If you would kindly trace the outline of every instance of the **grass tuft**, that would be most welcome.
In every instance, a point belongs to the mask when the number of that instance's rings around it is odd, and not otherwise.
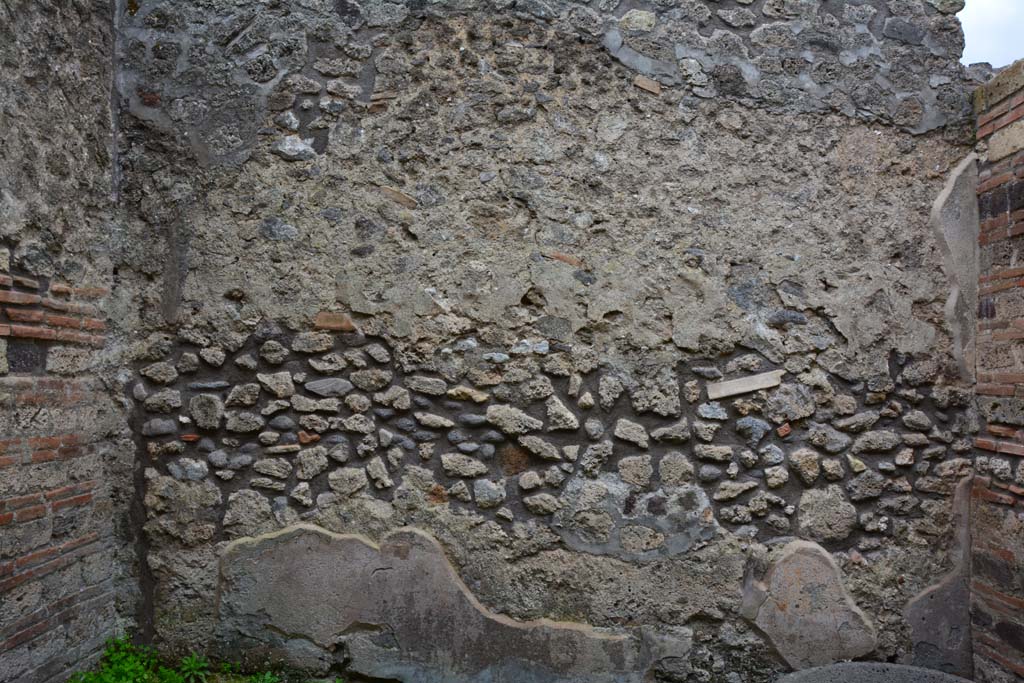
[[[133,644],[128,637],[108,640],[103,656],[95,669],[74,674],[67,683],[283,683],[282,675],[269,671],[265,671],[246,676],[240,674],[241,668],[237,663],[221,663],[215,668],[204,656],[194,653],[185,657],[175,666],[169,666],[161,661],[155,650],[151,647]],[[333,683],[345,683],[342,679],[336,678]]]

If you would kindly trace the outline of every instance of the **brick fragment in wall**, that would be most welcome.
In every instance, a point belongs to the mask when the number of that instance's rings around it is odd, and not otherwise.
[[[1024,558],[1024,535],[1022,529],[1020,508],[1024,508],[1024,489],[985,477],[976,477],[972,498],[972,579],[971,588],[972,632],[976,667],[980,675],[991,675],[996,671],[1017,673],[1020,666],[1021,633],[1017,625],[1024,612],[1024,584],[1019,579]]]
[[[0,272],[0,338],[8,344],[16,343],[24,347],[39,342],[102,347],[105,343],[106,324],[96,306],[91,303],[81,303],[82,299],[94,300],[107,294],[107,290],[99,288],[74,288],[45,282],[15,274]],[[39,364],[22,362],[18,367],[36,368]],[[69,300],[59,300],[55,296],[65,297]]]
[[[81,433],[49,432],[53,435],[3,439],[0,458],[4,473],[0,493],[0,591],[7,606],[0,615],[0,643],[6,675],[12,675],[25,666],[41,670],[51,666],[63,671],[85,659],[103,643],[75,642],[60,663],[38,658],[25,662],[20,653],[33,650],[84,619],[93,622],[98,633],[113,633],[114,558],[121,553],[112,551],[111,544],[121,542],[114,533],[113,516],[106,512],[112,479],[105,478],[113,464],[99,438],[110,427],[94,417],[91,425],[82,424]],[[90,419],[88,411],[79,416],[77,408],[54,404],[51,417],[65,428]],[[42,420],[37,427],[47,429]]]
[[[7,608],[0,611],[0,678],[15,680],[45,680],[84,665],[102,648],[102,636],[113,634],[117,616],[114,606],[113,558],[131,554],[109,547],[124,540],[115,530],[114,520],[122,515],[108,503],[112,486],[125,487],[129,481],[122,457],[110,457],[102,439],[123,428],[122,417],[110,402],[108,388],[87,374],[97,361],[97,348],[104,345],[106,325],[95,303],[107,294],[105,289],[67,286],[9,271],[0,274],[0,452],[0,595]],[[24,655],[64,639],[85,623],[99,638],[85,638],[71,644],[63,652],[43,657]]]

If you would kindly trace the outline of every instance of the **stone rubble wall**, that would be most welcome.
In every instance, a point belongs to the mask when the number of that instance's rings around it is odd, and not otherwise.
[[[956,65],[964,43],[956,15],[962,0],[905,0],[862,2],[807,0],[756,0],[721,3],[716,0],[662,0],[624,4],[613,0],[586,2],[559,0],[466,0],[459,2],[319,2],[261,7],[235,2],[210,15],[197,4],[156,2],[123,5],[121,91],[132,114],[179,139],[203,162],[229,163],[248,158],[259,135],[275,135],[274,153],[292,160],[323,152],[332,123],[350,106],[377,112],[396,105],[411,83],[399,53],[380,39],[389,33],[402,34],[426,17],[474,22],[487,15],[521,18],[592,46],[636,73],[635,85],[658,94],[664,86],[694,98],[734,100],[749,106],[796,113],[834,113],[921,133],[961,121],[967,95]],[[541,89],[517,102],[510,98],[497,115],[509,122],[530,120],[552,100]],[[537,46],[529,41],[507,44],[504,60],[487,66],[501,73]],[[276,135],[262,127],[266,109],[276,112]],[[471,65],[478,56],[462,47],[457,59]]]
[[[336,553],[365,551],[304,536],[305,524],[379,545],[406,526],[434,538],[483,613],[524,623],[547,618],[642,644],[651,634],[671,637],[665,651],[622,676],[669,681],[772,682],[783,671],[850,658],[906,661],[969,674],[970,660],[947,627],[968,622],[966,601],[936,618],[910,622],[964,565],[956,487],[972,470],[978,416],[973,399],[973,270],[955,257],[972,218],[936,208],[941,196],[960,193],[973,129],[954,1],[686,0],[653,2],[319,2],[257,4],[241,0],[222,4],[153,1],[120,5],[119,73],[123,230],[118,266],[132,375],[122,377],[144,473],[149,604],[161,648],[277,658],[320,673],[380,675],[367,651],[400,668],[419,657],[450,664],[438,676],[473,681],[460,652],[387,646],[412,628],[399,609],[374,629],[319,607],[306,621],[284,608],[303,602],[289,585],[271,615],[236,597],[233,588],[299,572],[310,586],[348,585],[354,574],[323,575]],[[537,644],[535,671],[518,662],[520,681],[551,669],[572,682],[594,667]],[[375,616],[409,596],[371,578],[379,589],[358,614]],[[228,545],[245,541],[267,564],[224,565]],[[311,549],[291,566],[282,539],[299,537]],[[434,609],[453,620],[482,618],[439,600]],[[836,639],[822,622],[854,635]]]
[[[35,682],[93,658],[100,638],[132,621],[168,655],[197,651],[261,666],[269,658],[320,674],[410,680],[584,681],[598,675],[640,681],[767,683],[786,671],[852,658],[909,662],[971,676],[965,599],[968,489],[980,424],[971,374],[990,371],[974,338],[974,260],[960,257],[978,222],[961,200],[972,180],[970,74],[960,66],[959,0],[380,1],[85,0],[0,6],[0,50],[16,77],[0,84],[0,114],[14,142],[0,148],[0,236],[11,257],[0,330],[8,329],[12,453],[0,494],[0,541],[23,543],[7,557],[20,599],[0,603],[11,678]],[[404,642],[434,624],[470,625],[473,641]],[[60,546],[66,516],[90,543]],[[31,464],[53,445],[79,456]],[[44,410],[17,403],[37,394],[55,398]],[[62,641],[89,617],[89,640]],[[993,473],[1006,470],[1000,454],[983,460]],[[102,602],[103,611],[73,608],[73,600]],[[407,575],[420,575],[427,590],[411,593]],[[46,300],[84,306],[58,312]],[[98,300],[75,300],[93,286]]]
[[[615,372],[598,372],[592,348],[552,349],[546,340],[502,350],[483,347],[471,336],[454,342],[448,364],[428,373],[402,373],[385,342],[357,333],[304,332],[293,336],[266,330],[232,348],[183,344],[154,349],[131,389],[137,408],[136,430],[154,467],[148,477],[166,474],[181,482],[213,482],[222,493],[210,531],[213,540],[230,531],[234,507],[270,496],[283,519],[310,518],[340,498],[371,495],[393,502],[409,467],[438,503],[507,523],[544,519],[570,548],[639,561],[683,553],[714,537],[719,523],[746,537],[763,539],[794,534],[838,547],[877,548],[899,520],[919,517],[921,502],[952,494],[952,486],[971,466],[970,391],[929,383],[927,364],[909,363],[893,378],[849,385],[820,371],[788,375],[757,354],[742,354],[722,363],[699,362],[677,368],[682,399],[677,410],[663,417],[636,408],[644,393],[627,390]],[[462,362],[477,371],[460,372]]]
[[[1024,62],[1016,62],[975,93],[974,102],[982,157],[977,191],[981,220],[980,246],[981,268],[978,314],[978,402],[986,425],[974,444],[979,450],[972,508],[973,547],[972,598],[973,634],[977,681],[1024,681],[1024,520],[1024,412],[1024,383],[1020,354],[1020,304],[1022,295],[1018,253],[1024,222]]]

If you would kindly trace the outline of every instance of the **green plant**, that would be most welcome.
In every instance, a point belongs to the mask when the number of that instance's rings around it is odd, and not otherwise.
[[[142,681],[148,680],[155,663],[148,656],[148,652],[143,648],[135,648],[127,638],[108,640],[104,654],[96,670],[92,671],[77,673],[70,679],[71,683],[114,683],[133,680]]]
[[[263,672],[261,673],[252,675],[248,679],[248,683],[280,683],[280,677],[271,672]]]
[[[210,671],[210,664],[202,655],[190,654],[181,660],[178,670],[185,683],[206,683],[208,675]]]
[[[154,648],[133,644],[128,637],[108,640],[103,656],[94,670],[75,674],[69,679],[69,683],[208,683],[214,668],[204,656],[193,654],[184,657],[176,668],[162,665]],[[239,675],[241,667],[236,663],[225,662],[216,667],[219,672],[233,681],[244,681],[248,683],[282,683],[282,678],[277,674],[267,671],[244,678]],[[334,683],[345,683],[340,679],[336,679]]]
[[[107,641],[105,651],[96,670],[76,674],[70,679],[70,683],[189,683],[173,669],[161,665],[154,650],[148,647],[135,645],[126,637]]]
[[[222,662],[219,666],[219,670],[221,674],[228,675],[238,674],[240,671],[240,665],[235,662]]]
[[[174,669],[162,666],[157,666],[156,677],[157,678],[149,680],[154,680],[158,683],[186,683],[182,675],[177,672]]]

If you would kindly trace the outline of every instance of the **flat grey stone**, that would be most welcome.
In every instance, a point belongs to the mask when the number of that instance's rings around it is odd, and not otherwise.
[[[486,420],[500,429],[504,433],[512,435],[518,435],[537,430],[543,427],[543,422],[510,405],[490,405],[486,412]]]
[[[261,235],[266,238],[275,241],[283,241],[292,240],[298,237],[298,230],[292,225],[283,221],[277,217],[269,217],[263,220],[261,227]]]
[[[349,393],[353,388],[353,384],[347,380],[342,378],[328,378],[307,382],[303,387],[312,393],[325,397],[342,397]]]
[[[661,428],[655,429],[650,435],[657,441],[671,443],[682,443],[687,441],[690,437],[690,429],[688,420],[684,418],[678,422]]]
[[[519,442],[522,446],[535,455],[546,460],[560,460],[561,456],[557,447],[553,444],[539,437],[533,436],[524,436],[519,438]]]
[[[470,478],[485,475],[488,471],[487,465],[471,457],[456,453],[446,453],[441,456],[442,467],[447,475],[453,477],[463,477]]]
[[[295,392],[294,384],[290,373],[285,371],[276,373],[258,374],[257,378],[266,390],[278,398],[286,398],[293,395]]]
[[[647,433],[643,426],[630,420],[621,417],[616,423],[614,430],[614,436],[620,439],[637,445],[642,448],[647,448],[649,442]]]
[[[188,385],[189,389],[198,391],[209,390],[217,390],[226,388],[231,386],[229,382],[223,381],[209,381],[207,382],[195,382]]]
[[[179,460],[168,463],[168,470],[172,477],[180,481],[198,481],[203,479],[207,476],[208,468],[206,462],[194,459],[187,458],[183,458]]]
[[[786,373],[783,369],[732,380],[707,384],[707,397],[713,400],[778,386],[781,382],[781,378]]]
[[[439,396],[444,394],[447,389],[447,383],[442,379],[423,376],[410,376],[405,379],[405,386],[410,390],[425,394]]]

